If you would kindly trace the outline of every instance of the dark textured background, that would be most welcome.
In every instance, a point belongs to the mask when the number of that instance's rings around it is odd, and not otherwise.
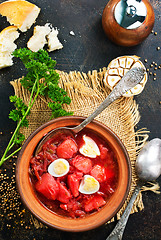
[[[32,2],[39,6],[41,10],[40,14],[36,22],[39,26],[49,22],[60,29],[59,38],[65,47],[61,50],[50,53],[50,56],[57,61],[57,69],[66,71],[75,70],[86,72],[94,69],[98,70],[103,67],[108,65],[111,60],[122,55],[129,55],[134,54],[140,56],[142,61],[148,60],[145,66],[151,69],[152,73],[156,72],[156,81],[153,80],[153,75],[149,76],[148,81],[144,90],[141,94],[135,97],[138,105],[141,118],[139,123],[136,129],[145,128],[150,131],[149,135],[149,139],[157,137],[161,138],[161,104],[158,103],[161,101],[161,69],[155,70],[149,66],[154,60],[159,66],[161,63],[161,50],[157,51],[156,47],[161,47],[161,0],[152,0],[150,1],[154,9],[156,18],[154,28],[157,35],[151,33],[147,39],[141,44],[135,47],[124,47],[116,46],[108,40],[103,31],[101,24],[101,18],[103,10],[108,1],[104,0],[46,0],[41,1],[33,0]],[[52,239],[57,240],[87,240],[91,239],[96,240],[105,240],[107,236],[114,226],[115,223],[106,226],[102,226],[98,229],[92,231],[81,233],[69,233],[63,232],[53,229],[36,229],[32,227],[29,229],[25,229],[25,226],[20,227],[20,220],[15,221],[17,217],[16,214],[14,220],[10,222],[8,227],[8,221],[2,210],[0,221],[0,239],[3,240],[13,239],[34,240]],[[128,240],[157,240],[161,239],[161,195],[157,195],[151,192],[143,192],[143,200],[145,207],[144,211],[131,215],[126,228],[123,239]],[[4,133],[0,136],[0,155],[4,150],[10,137],[10,132],[14,130],[15,124],[7,118],[12,105],[9,102],[9,95],[13,95],[13,89],[9,82],[10,81],[22,76],[25,72],[21,63],[16,58],[15,63],[12,67],[0,70],[0,132]],[[33,31],[33,25],[32,28],[25,33],[21,33],[20,37],[16,42],[18,47],[25,47],[27,42]],[[7,174],[12,178],[12,164],[8,162],[1,167],[1,173],[7,169]],[[0,31],[5,27],[9,25],[4,17],[0,17]],[[69,35],[70,31],[74,31],[75,36]],[[158,181],[161,185],[161,176]]]

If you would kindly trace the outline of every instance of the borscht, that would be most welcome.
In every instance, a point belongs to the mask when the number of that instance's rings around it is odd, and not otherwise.
[[[40,151],[37,155],[31,158],[29,172],[32,185],[40,202],[47,208],[59,215],[60,215],[72,218],[84,217],[89,214],[99,211],[105,204],[108,204],[108,200],[115,191],[117,187],[119,171],[116,157],[112,150],[106,141],[92,131],[84,129],[73,137],[61,133],[51,138],[45,142]]]

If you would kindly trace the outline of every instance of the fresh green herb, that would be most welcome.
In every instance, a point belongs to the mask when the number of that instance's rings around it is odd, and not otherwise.
[[[0,166],[8,159],[15,154],[21,149],[21,146],[14,150],[10,153],[14,146],[23,142],[25,138],[20,132],[20,127],[28,127],[28,121],[26,117],[30,114],[30,111],[37,97],[41,95],[49,99],[48,106],[52,110],[52,114],[51,118],[55,118],[61,116],[72,115],[72,112],[68,112],[62,108],[62,104],[70,104],[71,100],[67,95],[66,91],[58,86],[59,81],[59,75],[54,69],[56,62],[49,57],[48,53],[44,50],[40,50],[37,52],[32,52],[31,50],[24,48],[20,49],[16,49],[13,53],[14,57],[20,58],[25,66],[27,70],[26,76],[21,79],[21,85],[27,89],[31,92],[29,102],[27,107],[23,102],[22,99],[15,96],[10,96],[10,101],[14,103],[15,109],[11,110],[11,111],[8,117],[17,122],[17,126],[13,134],[3,155],[0,161]]]
[[[11,110],[9,114],[9,118],[13,120],[14,121],[18,122],[22,119],[26,112],[28,107],[25,105],[21,98],[19,98],[16,96],[10,96],[10,102],[14,102],[15,109]],[[21,123],[21,127],[26,126],[24,127],[28,127],[28,120],[25,118],[23,122]]]

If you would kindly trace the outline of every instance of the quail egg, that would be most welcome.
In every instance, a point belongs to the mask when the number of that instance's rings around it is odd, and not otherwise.
[[[61,177],[67,174],[69,170],[69,162],[66,160],[62,158],[58,158],[60,159],[57,159],[51,163],[48,167],[48,170],[49,174],[50,174],[55,177]]]
[[[83,155],[91,158],[95,158],[100,155],[100,151],[99,148],[93,139],[85,135],[83,135],[83,139],[85,143],[84,144],[79,150],[79,152]]]
[[[84,177],[81,182],[79,188],[79,192],[80,192],[84,194],[91,194],[95,193],[99,190],[100,186],[99,182],[96,179],[90,175],[84,175]]]

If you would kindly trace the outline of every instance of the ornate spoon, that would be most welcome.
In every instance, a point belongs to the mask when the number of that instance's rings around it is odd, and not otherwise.
[[[145,73],[145,69],[140,67],[135,67],[131,69],[122,77],[122,78],[107,97],[91,115],[84,120],[81,124],[77,126],[72,128],[68,127],[64,127],[55,129],[46,134],[42,139],[37,146],[35,150],[35,155],[39,152],[43,144],[50,138],[57,134],[62,133],[60,132],[66,133],[73,136],[80,131],[88,124],[98,115],[108,106],[113,102],[120,97],[129,90],[136,86],[137,84],[141,82],[143,78]]]
[[[141,188],[144,184],[145,182],[157,179],[160,176],[161,172],[161,139],[157,138],[155,138],[149,142],[145,145],[138,156],[136,162],[136,171],[139,178],[139,182],[123,214],[113,230],[109,236],[106,240],[121,240],[124,232],[125,227],[131,211],[133,204],[135,200],[138,195]]]

